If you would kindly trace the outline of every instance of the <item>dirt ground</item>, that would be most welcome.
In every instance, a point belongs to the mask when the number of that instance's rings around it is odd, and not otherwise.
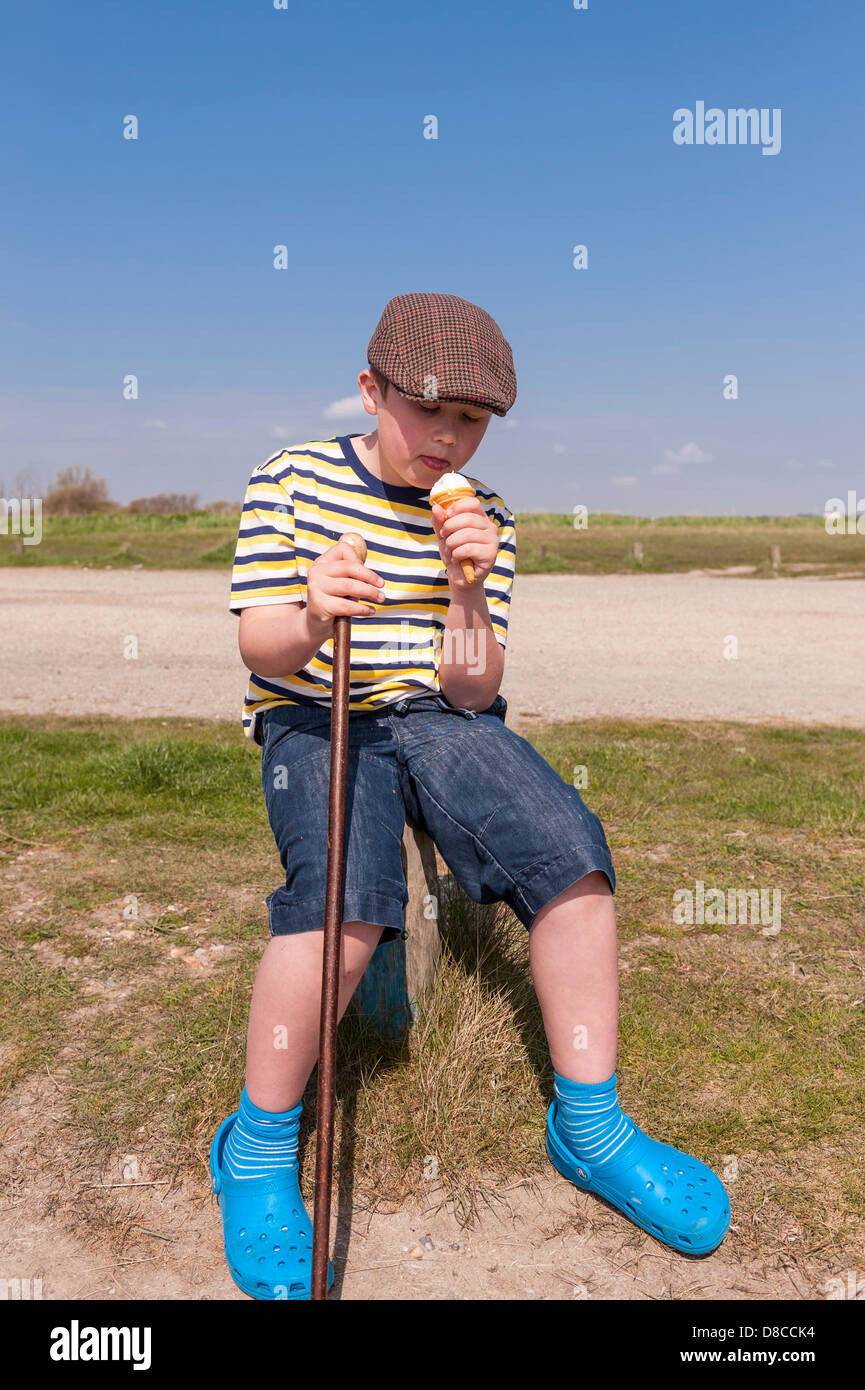
[[[854,581],[723,579],[680,575],[627,577],[529,576],[516,581],[503,692],[509,702],[509,723],[533,717],[645,716],[810,721],[865,727],[865,646],[856,640],[865,606],[865,583]],[[796,1234],[760,1215],[737,1212],[735,1183],[729,1183],[734,1221],[719,1251],[703,1259],[679,1255],[646,1234],[598,1198],[578,1191],[551,1168],[545,1176],[501,1189],[474,1227],[463,1229],[431,1188],[425,1205],[392,1212],[360,1209],[347,1191],[334,1201],[332,1252],[337,1276],[331,1299],[518,1299],[805,1300],[826,1298],[827,1280],[839,1276],[828,1251],[798,1249]],[[201,573],[2,569],[1,708],[13,712],[112,713],[238,718],[245,681],[224,577]],[[98,1195],[129,1216],[129,1236],[121,1253],[111,1258],[99,1242],[74,1236],[62,1216],[70,1203],[88,1198],[75,1175],[51,1164],[50,1177],[14,1160],[19,1145],[56,1150],[63,1130],[64,1050],[52,1070],[30,1076],[0,1104],[5,1169],[0,1187],[0,1279],[40,1278],[45,1299],[243,1299],[223,1263],[220,1212],[207,1187],[207,1144],[203,1140],[199,1179],[153,1184],[147,1177],[145,1135],[131,1167],[103,1173]],[[7,868],[7,888],[16,882],[25,902],[32,880],[34,850],[26,850]],[[731,635],[738,639],[738,659],[724,659],[723,643]],[[123,659],[124,639],[138,639],[138,660]]]
[[[431,1187],[427,1203],[392,1212],[361,1210],[348,1193],[334,1194],[331,1252],[336,1276],[329,1298],[369,1300],[808,1300],[825,1298],[829,1279],[840,1275],[834,1263],[784,1244],[791,1234],[780,1231],[766,1243],[773,1222],[761,1229],[759,1216],[737,1221],[735,1185],[729,1184],[734,1212],[731,1229],[718,1251],[705,1258],[687,1257],[665,1248],[595,1196],[578,1191],[551,1169],[550,1176],[501,1188],[473,1228],[462,1228]],[[55,1300],[246,1299],[228,1275],[221,1247],[221,1219],[215,1198],[208,1193],[204,1150],[201,1180],[153,1186],[129,1173],[146,1174],[146,1167],[105,1172],[98,1196],[129,1217],[129,1238],[121,1254],[110,1259],[96,1238],[85,1243],[70,1232],[62,1216],[71,1204],[89,1196],[70,1178],[48,1180],[32,1171],[5,1185],[0,1218],[3,1278],[42,1279],[42,1298]],[[6,1151],[40,1136],[51,1147],[63,1077],[60,1057],[57,1073],[32,1076],[0,1106]],[[758,1238],[764,1253],[754,1253]]]
[[[513,594],[502,692],[509,704],[508,719],[614,717],[710,718],[865,726],[865,646],[858,638],[865,605],[865,580],[715,578],[705,574],[624,576],[518,575]],[[229,614],[227,577],[199,571],[109,571],[49,568],[1,568],[0,708],[13,712],[97,713],[239,719],[246,673],[237,650],[237,618]],[[137,658],[123,657],[128,637],[137,639]]]

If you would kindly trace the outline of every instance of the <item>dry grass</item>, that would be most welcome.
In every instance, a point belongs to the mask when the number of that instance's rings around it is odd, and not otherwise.
[[[855,1263],[865,1231],[865,1199],[858,1173],[865,1108],[862,785],[865,737],[852,731],[609,721],[534,728],[532,740],[565,777],[576,762],[590,767],[589,803],[603,818],[617,867],[621,955],[620,1098],[637,1123],[732,1176],[742,1249],[796,1253],[831,1248],[833,1259]],[[0,727],[7,771],[0,855],[3,873],[0,1074],[29,1119],[3,1156],[5,1186],[44,1182],[46,1207],[64,1205],[70,1228],[127,1252],[161,1237],[137,1230],[130,1191],[112,1187],[123,1154],[138,1154],[143,1181],[205,1194],[209,1139],[242,1088],[248,1000],[266,932],[264,896],[278,882],[279,864],[261,802],[256,762],[231,729],[183,725],[169,738],[161,721],[7,720]],[[544,1174],[543,1127],[553,1078],[528,966],[527,933],[502,904],[478,908],[446,877],[441,884],[442,967],[408,1040],[387,1040],[362,1019],[347,1015],[339,1034],[337,1172],[355,1207],[389,1208],[411,1195],[448,1199],[467,1223],[515,1181]],[[684,928],[672,922],[672,891],[701,877],[709,884],[778,883],[784,894],[784,929],[768,938],[746,924]],[[313,1190],[315,1078],[307,1092],[301,1140],[305,1195]]]

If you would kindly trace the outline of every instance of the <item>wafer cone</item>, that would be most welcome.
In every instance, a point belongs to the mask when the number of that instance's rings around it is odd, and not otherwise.
[[[476,496],[475,490],[471,488],[460,488],[435,496],[435,503],[442,506],[447,517],[449,507],[460,498]],[[473,584],[475,575],[474,567],[471,559],[460,561],[462,570],[468,584]]]

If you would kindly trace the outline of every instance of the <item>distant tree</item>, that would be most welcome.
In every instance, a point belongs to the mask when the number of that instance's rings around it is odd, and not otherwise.
[[[93,476],[89,468],[83,471],[77,465],[58,470],[55,481],[51,485],[44,499],[44,507],[46,511],[58,516],[84,515],[118,510],[119,505],[109,497],[107,481]]]
[[[29,465],[23,470],[19,470],[16,474],[13,482],[7,486],[6,478],[0,475],[0,496],[7,499],[12,497],[33,499],[44,498],[44,494],[39,476]]]
[[[210,512],[219,514],[238,513],[242,510],[242,502],[238,501],[220,500],[207,504],[205,510]]]
[[[194,512],[198,509],[199,494],[164,493],[148,497],[135,499],[129,503],[128,508],[129,513],[142,514],[147,513],[165,515]]]

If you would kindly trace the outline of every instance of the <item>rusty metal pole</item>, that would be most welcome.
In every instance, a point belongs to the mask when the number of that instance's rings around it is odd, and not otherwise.
[[[333,1132],[335,1089],[335,1063],[339,992],[339,974],[345,869],[345,815],[348,746],[351,616],[338,616],[334,618],[331,717],[331,749],[328,817],[328,842],[317,1093],[317,1134],[314,1203],[311,1297],[313,1301],[326,1301],[328,1265],[333,1155]],[[350,532],[341,536],[356,552],[361,563],[366,561],[366,543],[360,535]]]

